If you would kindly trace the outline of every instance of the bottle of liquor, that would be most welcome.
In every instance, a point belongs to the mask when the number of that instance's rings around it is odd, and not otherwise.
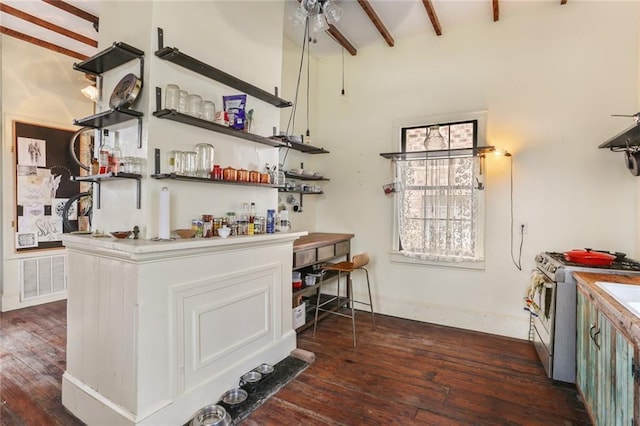
[[[114,141],[114,145],[111,154],[111,170],[114,174],[118,174],[120,171],[120,163],[122,158],[122,154],[120,148],[118,132],[116,132]]]
[[[248,205],[247,203],[244,203],[243,206],[239,221],[238,222],[238,234],[243,235],[247,235],[248,233],[249,214]]]
[[[255,229],[256,209],[254,201],[253,203],[252,201],[251,206],[249,213],[248,234],[250,235],[254,235],[255,233]]]

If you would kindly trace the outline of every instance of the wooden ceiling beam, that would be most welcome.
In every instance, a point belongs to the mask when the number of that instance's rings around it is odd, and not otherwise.
[[[499,21],[499,0],[494,0],[492,1],[493,5],[493,21],[495,22]]]
[[[357,56],[357,50],[339,30],[333,25],[329,23],[329,28],[325,31],[338,43],[353,56]]]
[[[422,0],[424,6],[431,22],[436,35],[441,36],[442,34],[442,29],[438,19],[437,15],[433,6],[430,0]]]
[[[371,21],[378,30],[389,46],[392,47],[394,46],[394,40],[390,33],[384,25],[371,5],[368,0],[358,0],[358,2]]]
[[[568,0],[561,0],[560,3],[562,5],[566,4]]]
[[[88,56],[79,53],[62,47],[49,42],[47,42],[37,38],[14,30],[0,25],[0,33],[19,39],[44,48],[78,59],[82,61],[88,58]]]
[[[78,17],[86,20],[92,23],[95,30],[98,31],[99,21],[98,17],[61,0],[41,0],[44,2],[65,11]]]
[[[14,8],[4,3],[0,3],[0,11],[36,25],[78,41],[93,47],[97,47],[98,45],[97,41],[56,25],[32,15]]]

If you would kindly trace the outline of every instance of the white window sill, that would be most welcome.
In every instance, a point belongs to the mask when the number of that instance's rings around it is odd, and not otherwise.
[[[411,258],[403,255],[398,251],[390,251],[390,261],[393,263],[405,263],[417,265],[441,267],[455,269],[485,270],[485,261],[471,262],[440,262],[428,260],[423,260],[415,258]]]

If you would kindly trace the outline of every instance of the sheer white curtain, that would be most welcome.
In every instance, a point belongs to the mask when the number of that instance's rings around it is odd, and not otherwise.
[[[425,260],[447,262],[480,261],[484,259],[478,238],[478,213],[479,203],[477,178],[480,170],[480,157],[457,157],[455,158],[435,158],[423,160],[397,161],[397,210],[401,253],[406,256]]]

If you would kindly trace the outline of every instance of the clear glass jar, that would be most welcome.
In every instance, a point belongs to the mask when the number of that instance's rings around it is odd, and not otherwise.
[[[196,94],[189,94],[187,100],[187,114],[197,118],[201,118],[202,108],[202,97]]]
[[[165,90],[165,109],[177,110],[178,108],[180,96],[180,89],[178,85],[172,84],[167,84]]]
[[[189,96],[188,92],[184,90],[180,90],[179,92],[178,109],[177,107],[178,112],[185,114],[187,113],[187,104],[188,96]]]
[[[196,177],[197,173],[197,152],[193,151],[188,151],[184,153],[185,157],[184,168],[184,175]]]
[[[209,101],[203,101],[202,104],[202,118],[209,121],[214,121],[215,115],[215,105],[213,102]]]
[[[196,145],[197,159],[197,168],[196,173],[197,177],[207,178],[211,178],[211,173],[213,169],[214,163],[214,147],[210,144],[204,143],[200,143]]]
[[[184,172],[184,164],[185,160],[184,151],[175,150],[170,152],[168,158],[169,172],[174,173],[181,176]]]

